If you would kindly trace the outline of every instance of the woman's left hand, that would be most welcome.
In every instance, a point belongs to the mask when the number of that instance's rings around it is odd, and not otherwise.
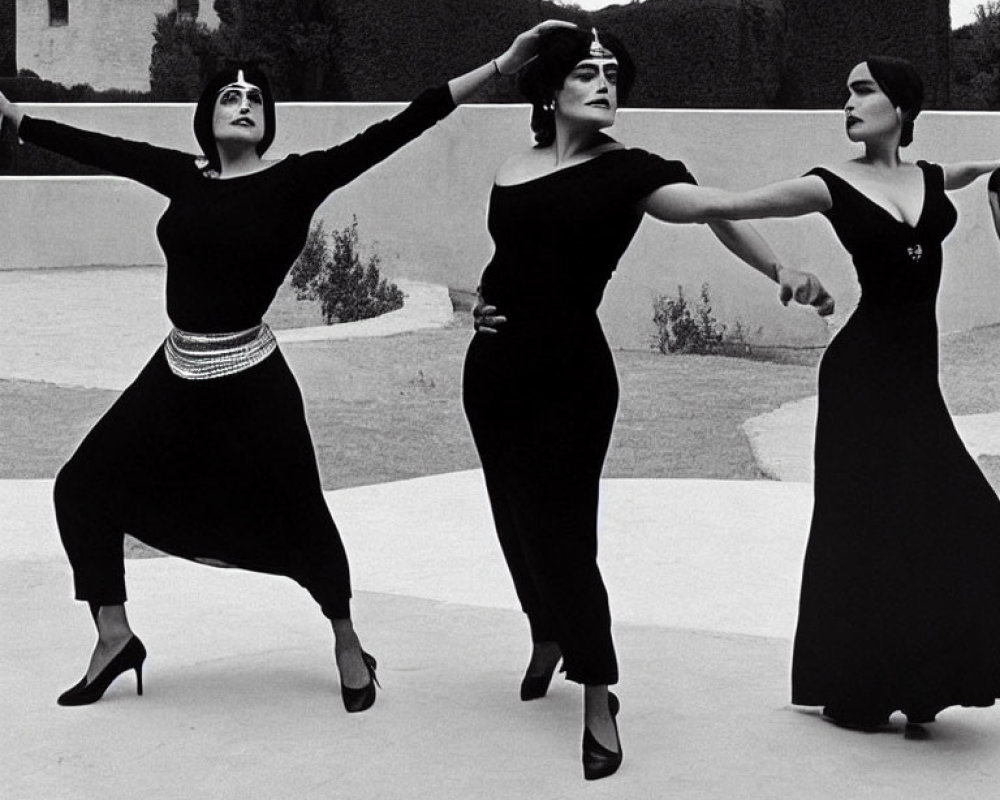
[[[809,272],[779,266],[777,272],[777,279],[780,286],[779,293],[779,298],[783,304],[787,306],[790,300],[794,299],[798,303],[815,307],[819,316],[827,316],[833,313],[835,309],[835,302],[833,297],[826,291],[818,277]]]
[[[475,331],[493,334],[498,333],[498,327],[504,324],[507,320],[506,316],[498,313],[498,309],[494,306],[485,302],[477,290],[477,302],[472,311],[473,317],[473,326]]]
[[[546,20],[517,36],[511,46],[495,60],[498,69],[502,75],[512,75],[516,73],[537,56],[540,40],[545,33],[562,28],[571,29],[578,28],[575,24],[560,20]]]

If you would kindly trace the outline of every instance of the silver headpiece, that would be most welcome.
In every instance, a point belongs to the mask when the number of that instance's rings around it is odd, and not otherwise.
[[[244,91],[248,91],[252,89],[259,89],[259,87],[254,84],[250,83],[245,80],[244,71],[239,68],[237,75],[237,80],[220,88],[218,92],[220,94],[224,91],[231,89],[238,89]]]
[[[589,57],[596,59],[601,59],[614,60],[615,56],[613,52],[605,48],[599,39],[598,33],[596,28],[592,28],[593,41],[591,42],[589,50]]]

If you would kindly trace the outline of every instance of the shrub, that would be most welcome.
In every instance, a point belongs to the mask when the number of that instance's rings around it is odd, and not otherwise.
[[[192,3],[188,3],[180,11],[172,10],[163,15],[157,14],[149,72],[150,78],[150,94],[158,101],[171,101],[184,102],[195,101],[199,98],[202,86],[217,70],[219,57],[217,44],[212,32],[204,23],[197,22],[197,2],[191,9]]]
[[[395,284],[379,276],[380,257],[373,253],[363,265],[359,250],[358,222],[355,216],[351,224],[326,236],[322,222],[313,225],[303,249],[291,270],[290,281],[298,300],[319,300],[325,324],[346,322],[374,317],[403,307],[404,294]],[[333,244],[332,253],[327,239]]]
[[[662,353],[690,353],[694,354],[751,355],[750,347],[745,343],[742,323],[738,321],[731,332],[713,316],[711,303],[709,283],[704,283],[701,288],[699,301],[693,305],[686,296],[682,286],[678,286],[677,296],[673,298],[666,295],[657,295],[653,301],[653,319],[656,329],[653,346]]]

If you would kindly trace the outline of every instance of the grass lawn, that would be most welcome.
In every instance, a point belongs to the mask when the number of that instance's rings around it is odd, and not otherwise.
[[[478,467],[478,462],[460,404],[461,366],[472,325],[467,314],[458,314],[454,328],[381,338],[295,344],[283,348],[303,388],[325,488],[332,489]],[[605,472],[608,477],[760,478],[740,425],[749,418],[815,392],[815,367],[718,357],[663,356],[651,351],[618,351],[616,355],[622,390],[618,421]],[[39,383],[0,380],[0,396],[5,424],[0,427],[0,478],[51,478],[83,435],[118,394],[111,391],[63,388]],[[1000,410],[1000,330],[995,326],[942,339],[942,382],[953,413],[966,414]],[[1000,471],[999,459],[984,459],[988,472]]]

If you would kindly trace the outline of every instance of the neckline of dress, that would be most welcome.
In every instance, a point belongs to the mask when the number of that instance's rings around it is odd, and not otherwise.
[[[546,179],[590,164],[612,153],[626,151],[630,149],[626,147],[615,147],[603,151],[587,159],[568,166],[557,169],[527,180],[514,183],[501,184],[494,181],[493,186],[498,189],[504,189],[515,188],[530,185]]]
[[[226,183],[254,177],[269,172],[285,162],[287,158],[282,158],[274,161],[264,168],[250,172],[228,177],[223,177],[217,174],[213,175],[208,174],[204,171],[201,172],[202,177],[206,180],[213,183]]]
[[[922,178],[922,195],[921,206],[916,221],[912,224],[903,219],[899,219],[887,208],[873,199],[839,174],[826,168],[820,167],[824,171],[833,176],[871,205],[880,210],[894,222],[911,230],[916,230],[924,218],[927,209],[929,189],[928,182],[928,174],[923,161],[917,161],[916,165],[920,169]]]

